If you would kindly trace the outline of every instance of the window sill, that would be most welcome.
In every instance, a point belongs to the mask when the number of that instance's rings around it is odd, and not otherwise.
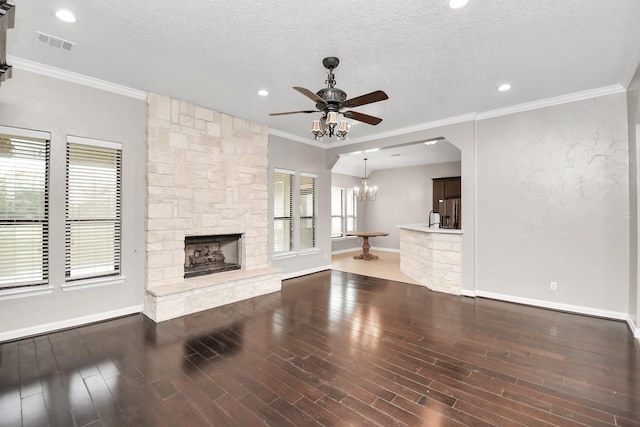
[[[5,300],[28,297],[32,296],[49,294],[53,293],[54,288],[50,285],[46,284],[47,285],[27,286],[19,288],[0,290],[0,300]]]
[[[84,289],[91,288],[121,284],[125,282],[126,278],[125,276],[111,276],[111,277],[83,279],[65,283],[62,286],[63,291],[72,291]]]
[[[310,249],[302,250],[298,253],[302,256],[307,255],[311,255],[319,253],[321,251],[317,248],[312,248]]]
[[[297,252],[289,251],[291,252],[283,252],[275,254],[274,253],[272,257],[275,261],[275,259],[280,259],[291,258],[297,256]]]

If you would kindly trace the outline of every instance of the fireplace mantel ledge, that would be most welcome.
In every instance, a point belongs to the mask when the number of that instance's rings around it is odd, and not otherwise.
[[[237,270],[190,278],[180,283],[163,285],[146,289],[144,301],[144,314],[153,320],[159,322],[220,306],[276,292],[281,290],[282,269],[265,267],[248,270]]]
[[[185,279],[182,283],[165,285],[160,286],[153,288],[147,288],[146,292],[155,297],[163,297],[193,291],[198,289],[227,284],[231,285],[238,281],[266,275],[277,274],[281,274],[282,270],[278,268],[268,267],[250,270],[237,270],[196,277]]]

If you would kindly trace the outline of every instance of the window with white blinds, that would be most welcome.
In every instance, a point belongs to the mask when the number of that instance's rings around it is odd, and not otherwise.
[[[311,249],[316,247],[316,234],[315,236],[317,204],[316,197],[316,184],[317,176],[312,174],[304,173],[300,173],[300,180],[300,250],[304,250]]]
[[[346,232],[356,231],[357,217],[357,205],[353,188],[331,187],[331,238],[339,238],[344,236]]]
[[[0,126],[0,289],[46,284],[48,280],[48,213],[49,133],[4,127]]]
[[[121,188],[122,146],[118,143],[68,136],[67,141],[66,218],[65,272],[67,281],[120,274],[121,254]]]
[[[342,237],[343,233],[343,214],[344,188],[331,186],[331,238],[337,238]]]
[[[274,254],[290,252],[293,248],[293,223],[292,219],[293,171],[277,169],[274,172]]]

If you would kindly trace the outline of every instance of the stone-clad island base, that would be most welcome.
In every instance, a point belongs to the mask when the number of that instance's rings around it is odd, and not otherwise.
[[[424,225],[416,224],[398,226],[400,230],[400,268],[402,272],[415,280],[420,284],[434,291],[460,295],[461,291],[461,247],[463,230],[437,229],[429,228]]]

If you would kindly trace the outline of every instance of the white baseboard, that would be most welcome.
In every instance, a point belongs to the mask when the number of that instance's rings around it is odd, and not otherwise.
[[[542,300],[526,298],[509,295],[480,291],[474,291],[475,296],[480,297],[511,302],[555,310],[587,315],[611,319],[626,321],[630,320],[627,313],[604,310],[587,307],[558,303]],[[470,294],[465,296],[472,296],[470,292],[464,292]]]
[[[630,316],[627,316],[627,323],[630,329],[634,335],[634,338],[639,339],[640,339],[640,330],[634,322]]]
[[[313,268],[311,269],[288,273],[282,275],[282,280],[298,277],[322,271],[329,270],[333,267],[332,266],[331,264],[323,266]]]
[[[370,251],[371,250],[375,251],[390,252],[394,253],[398,253],[401,251],[398,249],[391,248],[375,247],[371,247]]]
[[[129,307],[75,318],[38,325],[31,327],[4,332],[0,332],[0,342],[8,341],[60,330],[106,320],[131,314],[140,313],[143,311],[143,305],[137,305]]]

